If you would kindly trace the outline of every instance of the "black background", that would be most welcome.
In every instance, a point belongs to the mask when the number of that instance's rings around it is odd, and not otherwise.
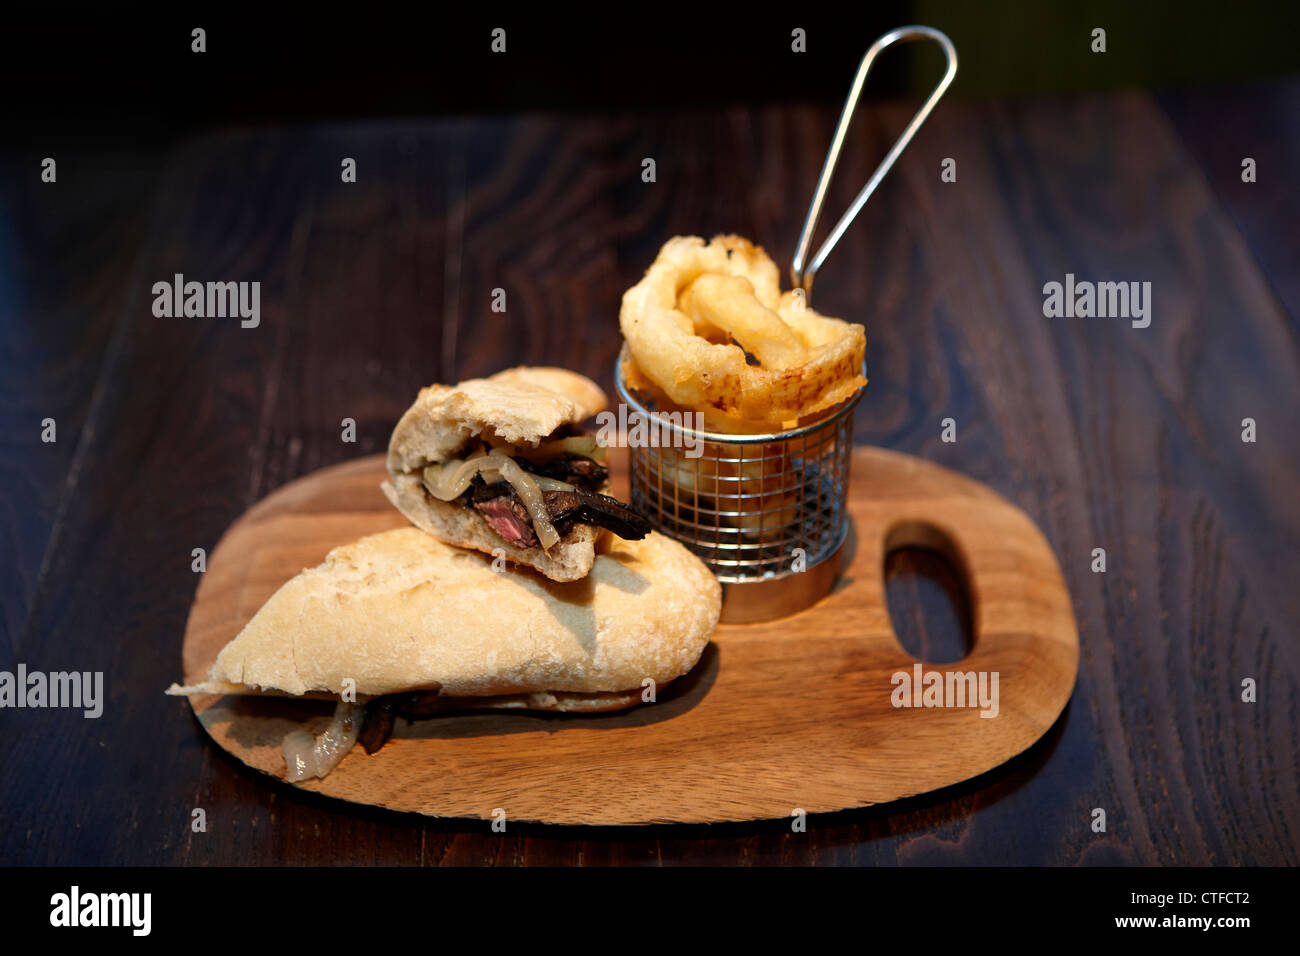
[[[535,110],[620,112],[790,101],[840,102],[869,39],[903,23],[925,23],[948,32],[958,49],[980,51],[964,60],[950,97],[1027,97],[1095,89],[1158,88],[1264,79],[1300,68],[1295,38],[1300,29],[1300,6],[1280,0],[1064,3],[891,0],[882,3],[818,5],[671,4],[405,4],[316,5],[285,9],[262,6],[186,5],[186,9],[56,7],[13,12],[0,40],[0,68],[10,119],[1,134],[7,138],[160,140],[178,137],[202,127],[232,123],[278,123],[333,118],[501,113]],[[869,84],[870,97],[924,93],[942,69],[938,52],[928,45],[914,56],[883,56]],[[509,69],[489,48],[494,27],[506,28]],[[790,52],[790,30],[806,29],[808,56]],[[192,28],[207,30],[207,53],[190,52]],[[1091,53],[1091,30],[1107,29],[1107,53]]]

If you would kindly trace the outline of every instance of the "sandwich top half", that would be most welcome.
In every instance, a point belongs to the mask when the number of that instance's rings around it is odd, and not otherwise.
[[[450,386],[437,384],[423,389],[393,430],[386,462],[391,479],[382,486],[387,498],[417,527],[452,545],[479,550],[534,568],[555,581],[573,581],[588,575],[595,561],[597,540],[604,531],[628,540],[640,540],[651,530],[647,521],[632,508],[603,493],[609,480],[603,450],[591,436],[581,434],[580,424],[606,407],[606,395],[592,380],[560,368],[520,367]]]

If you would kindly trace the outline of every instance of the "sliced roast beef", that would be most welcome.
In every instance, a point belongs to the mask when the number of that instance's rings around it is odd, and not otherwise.
[[[526,471],[573,485],[575,490],[544,490],[543,498],[553,525],[562,537],[578,522],[602,527],[624,539],[637,540],[646,536],[651,529],[649,523],[635,510],[614,498],[598,493],[594,489],[603,485],[608,477],[608,470],[598,462],[580,455],[569,453],[541,464],[514,458]],[[537,547],[539,543],[528,511],[509,482],[502,480],[489,483],[476,473],[467,489],[454,500],[458,506],[477,511],[496,535],[509,544],[522,549]]]
[[[550,517],[558,532],[565,535],[574,523],[581,522],[605,528],[622,538],[636,540],[645,537],[651,529],[649,523],[636,511],[612,497],[580,489],[572,491],[554,490],[543,491],[543,497]],[[479,481],[463,495],[484,518],[496,534],[509,543],[521,548],[532,547],[538,544],[527,510],[508,482],[500,481],[489,484]]]
[[[511,489],[510,493],[474,501],[473,506],[484,518],[491,529],[506,542],[518,548],[530,548],[538,545],[538,540],[532,526],[531,518],[526,508]]]

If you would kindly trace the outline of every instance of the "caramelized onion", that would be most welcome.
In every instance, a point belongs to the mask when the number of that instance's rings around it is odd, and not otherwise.
[[[494,455],[487,456],[488,461],[496,460],[502,477],[510,483],[528,511],[532,520],[534,530],[543,549],[548,551],[561,538],[550,520],[541,491],[535,478],[524,471],[511,459]]]
[[[606,461],[606,451],[594,435],[579,435],[541,443],[535,451],[525,452],[527,458],[543,462],[566,454],[574,454],[601,462]]]
[[[282,749],[287,769],[287,779],[292,783],[312,777],[323,778],[338,764],[356,742],[364,716],[363,707],[341,701],[337,706],[332,722],[321,735],[315,736],[305,731],[296,731],[287,735],[282,742]]]
[[[479,451],[464,460],[455,460],[427,466],[423,472],[423,484],[430,493],[441,501],[452,501],[468,488],[474,476],[483,468],[486,457],[483,452]]]
[[[530,474],[529,476],[538,486],[543,491],[578,491],[577,486],[560,480],[540,475]]]
[[[550,519],[542,494],[542,490],[563,491],[574,491],[577,487],[568,483],[528,473],[509,457],[494,450],[491,454],[478,453],[463,461],[455,460],[427,466],[423,472],[423,484],[432,496],[443,501],[452,501],[461,495],[470,485],[475,475],[481,473],[489,483],[499,477],[509,482],[529,513],[534,530],[543,549],[548,551],[560,538]]]

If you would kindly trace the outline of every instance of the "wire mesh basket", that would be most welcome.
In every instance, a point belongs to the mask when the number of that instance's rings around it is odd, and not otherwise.
[[[817,601],[833,585],[848,527],[847,505],[853,438],[853,414],[862,390],[815,422],[795,429],[763,434],[724,434],[694,429],[660,413],[652,399],[629,386],[620,360],[615,369],[616,388],[626,407],[630,435],[640,432],[656,436],[655,442],[628,440],[631,502],[657,530],[678,540],[705,562],[724,585],[724,621],[759,620],[790,614]]]
[[[615,367],[616,386],[632,426],[654,418],[657,442],[628,442],[632,502],[658,530],[682,542],[712,569],[723,584],[723,620],[732,621],[766,620],[791,614],[816,602],[830,590],[838,574],[849,524],[847,510],[853,431],[853,413],[865,386],[818,420],[795,429],[763,434],[718,434],[688,427],[657,410],[652,399],[630,388],[624,370],[626,347]],[[957,71],[957,53],[947,35],[927,26],[904,26],[878,37],[862,58],[840,116],[794,254],[791,270],[793,285],[809,302],[814,278],[832,250],[952,83]],[[877,55],[895,43],[931,41],[940,46],[947,66],[941,79],[815,254],[810,247],[861,91]]]

